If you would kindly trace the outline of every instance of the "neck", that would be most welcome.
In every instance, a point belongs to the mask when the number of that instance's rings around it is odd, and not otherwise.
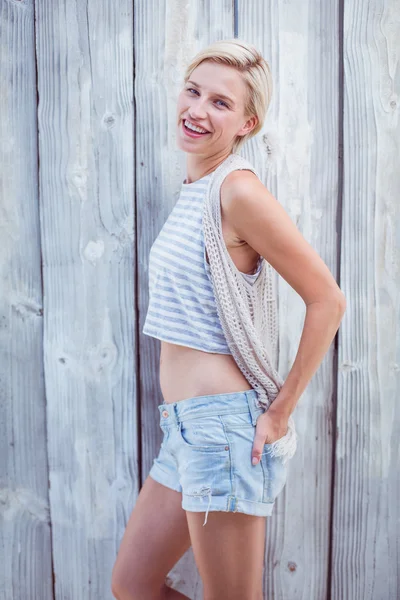
[[[185,183],[191,183],[200,179],[215,170],[231,153],[231,151],[228,152],[225,150],[211,156],[206,156],[194,154],[188,154],[186,170],[187,174],[185,181]]]

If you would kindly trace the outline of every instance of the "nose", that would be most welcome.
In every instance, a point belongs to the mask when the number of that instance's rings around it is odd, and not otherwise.
[[[194,120],[200,121],[206,117],[207,113],[205,107],[205,105],[200,101],[196,101],[196,104],[191,106],[189,110],[189,118],[191,118]]]

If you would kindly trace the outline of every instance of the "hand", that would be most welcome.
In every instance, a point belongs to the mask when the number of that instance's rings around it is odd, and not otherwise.
[[[252,464],[254,465],[258,463],[264,450],[264,444],[271,444],[285,435],[288,430],[288,418],[279,414],[275,413],[270,408],[258,417],[256,424],[256,428],[252,451]]]

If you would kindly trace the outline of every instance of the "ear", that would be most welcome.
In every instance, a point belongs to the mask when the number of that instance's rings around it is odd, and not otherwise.
[[[258,122],[258,120],[257,116],[253,115],[246,122],[241,129],[237,132],[237,136],[243,136],[247,134],[254,129]]]

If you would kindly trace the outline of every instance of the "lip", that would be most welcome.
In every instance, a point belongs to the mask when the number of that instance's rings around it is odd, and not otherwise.
[[[187,120],[192,124],[197,127],[201,128],[202,129],[206,129],[206,128],[196,122],[191,120],[192,119],[186,118],[184,118],[184,121]],[[209,132],[207,129],[206,131],[209,133]]]
[[[198,138],[203,137],[208,134],[211,132],[207,132],[207,134],[203,134],[197,133],[193,131],[189,131],[185,128],[184,123],[184,122],[186,119],[182,119],[181,124],[182,130],[186,136],[193,138]],[[194,122],[193,124],[197,126]],[[190,121],[191,123],[193,122],[191,121]]]

